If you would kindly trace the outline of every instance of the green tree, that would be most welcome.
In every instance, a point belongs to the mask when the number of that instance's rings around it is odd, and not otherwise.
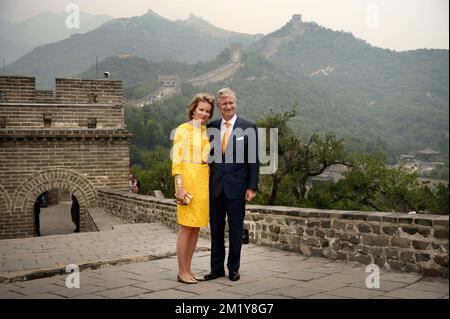
[[[295,108],[290,111],[274,113],[272,110],[270,115],[256,122],[259,127],[270,128],[278,128],[278,168],[277,172],[271,175],[269,180],[265,179],[264,184],[271,183],[271,187],[270,194],[267,198],[268,204],[275,204],[282,182],[286,185],[290,184],[293,189],[293,193],[297,201],[302,201],[305,197],[307,189],[306,184],[310,177],[320,175],[330,166],[336,164],[345,164],[346,153],[343,146],[343,140],[337,139],[334,133],[326,133],[325,137],[321,138],[318,134],[313,134],[305,144],[301,137],[298,137],[288,125],[288,121],[296,115]],[[289,183],[286,179],[291,179]]]
[[[161,190],[165,197],[173,197],[174,189],[174,182],[171,171],[172,165],[169,155],[169,150],[157,145],[152,151],[141,151],[139,154],[139,162],[144,164],[142,165],[136,165],[132,166],[131,171],[141,183],[140,193],[145,195],[150,194],[155,190]]]
[[[341,209],[382,211],[407,212],[448,214],[448,186],[440,184],[434,189],[419,182],[416,174],[403,167],[393,168],[386,166],[386,155],[378,153],[379,154],[355,154],[352,160],[352,169],[344,174],[345,178],[338,181],[313,186],[306,202],[308,206],[325,209]]]

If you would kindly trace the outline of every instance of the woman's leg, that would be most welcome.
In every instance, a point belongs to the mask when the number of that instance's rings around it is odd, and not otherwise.
[[[192,279],[189,270],[189,263],[190,245],[191,229],[193,228],[187,226],[179,225],[179,228],[177,240],[177,255],[179,270],[178,274],[181,278],[181,279],[186,281]]]
[[[192,226],[191,231],[189,238],[188,251],[189,253],[187,257],[188,257],[187,265],[188,267],[188,271],[193,278],[194,276],[194,275],[191,270],[191,265],[193,254],[194,254],[198,239],[200,227],[193,227]]]

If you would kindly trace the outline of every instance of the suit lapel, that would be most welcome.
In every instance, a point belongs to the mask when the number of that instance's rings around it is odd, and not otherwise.
[[[233,127],[233,129],[231,133],[233,135],[235,128],[240,127],[239,124],[240,126],[240,122],[239,117],[237,117],[235,123]]]

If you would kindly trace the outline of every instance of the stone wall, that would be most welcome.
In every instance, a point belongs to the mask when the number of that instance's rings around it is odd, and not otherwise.
[[[346,261],[354,261],[366,264],[374,263],[383,268],[398,271],[420,273],[427,276],[440,276],[448,278],[448,216],[432,215],[413,215],[394,213],[336,211],[281,207],[249,206],[249,210],[246,216],[246,227],[249,231],[250,241],[254,243],[291,251],[296,251],[308,256],[319,256]]]
[[[99,231],[99,230],[90,213],[88,209],[86,216],[86,232],[94,232]]]
[[[380,267],[396,271],[421,273],[426,276],[440,276],[448,278],[448,216],[430,215],[409,215],[393,213],[336,211],[309,209],[290,207],[247,205],[244,228],[249,231],[249,239],[251,243],[268,246],[284,250],[298,252],[308,256],[319,256],[334,260],[353,261],[365,264],[375,263]],[[161,222],[176,230],[176,206],[172,199],[162,199],[101,188],[98,192],[100,206],[106,211],[130,223]],[[205,228],[200,231],[203,236],[209,236],[209,229]]]
[[[132,193],[114,190],[104,188],[102,189],[98,189],[98,202],[100,208],[128,223],[141,223],[160,222],[176,230],[178,229],[176,217],[176,205],[173,199],[162,199],[145,195],[140,195]]]
[[[229,50],[229,61],[225,64],[215,69],[186,81],[190,85],[198,87],[207,85],[207,84],[219,82],[225,80],[229,78],[242,66],[241,62],[242,58],[242,44],[231,44]]]
[[[214,70],[207,73],[194,78],[190,79],[186,82],[193,86],[198,87],[207,85],[207,84],[219,82],[225,80],[229,78],[241,67],[241,63],[228,62],[228,63]]]

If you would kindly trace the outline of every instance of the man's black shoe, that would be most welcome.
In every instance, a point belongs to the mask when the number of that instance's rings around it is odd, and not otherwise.
[[[204,278],[204,280],[212,280],[220,277],[224,277],[225,275],[225,273],[219,272],[221,273],[217,272],[210,272],[210,273],[205,275]]]
[[[230,272],[229,277],[230,280],[233,281],[238,281],[240,279],[240,275],[238,271],[234,272]]]

